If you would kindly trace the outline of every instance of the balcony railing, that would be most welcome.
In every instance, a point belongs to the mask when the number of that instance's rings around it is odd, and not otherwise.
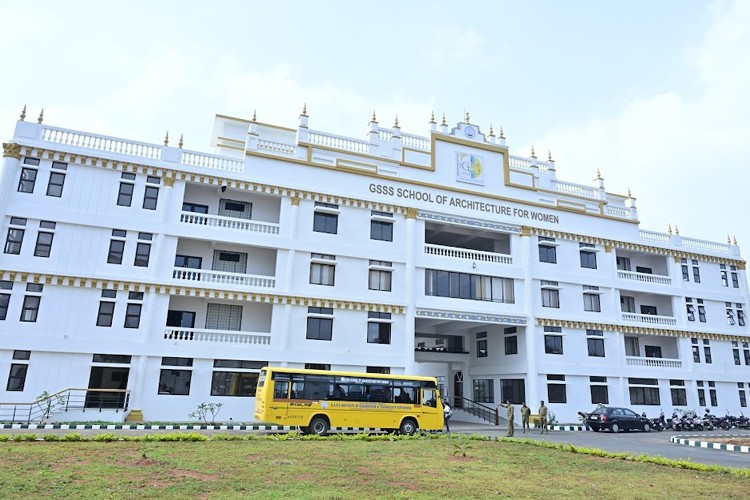
[[[229,217],[196,213],[192,212],[182,212],[180,221],[184,223],[212,227],[217,227],[234,230],[260,233],[267,234],[279,234],[279,224]]]
[[[654,315],[630,313],[622,313],[622,317],[623,321],[631,323],[636,323],[649,325],[670,326],[676,326],[676,318],[672,317]]]
[[[512,264],[512,257],[508,255],[495,253],[462,248],[452,247],[430,244],[425,244],[425,254],[434,255],[457,259],[477,261],[505,264]]]
[[[647,367],[666,368],[682,368],[682,362],[678,359],[668,359],[660,358],[642,357],[626,356],[626,365],[631,366]]]
[[[216,271],[203,269],[185,268],[173,268],[173,278],[182,281],[195,282],[244,287],[275,288],[275,277],[271,276],[253,275]]]
[[[671,285],[671,278],[667,276],[658,275],[620,270],[618,270],[618,278],[623,279],[632,280],[645,283],[654,284],[658,284]]]
[[[213,343],[226,343],[237,344],[260,345],[270,345],[271,341],[271,337],[270,333],[219,330],[167,327],[164,334],[164,340],[173,341]]]

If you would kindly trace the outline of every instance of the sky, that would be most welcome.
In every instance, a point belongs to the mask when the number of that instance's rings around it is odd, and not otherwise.
[[[311,129],[363,138],[374,109],[382,126],[390,126],[397,115],[403,132],[427,135],[430,112],[454,125],[467,113],[483,130],[503,128],[511,154],[528,157],[532,145],[542,159],[551,150],[560,180],[590,184],[599,168],[609,192],[624,194],[630,189],[637,202],[642,229],[661,231],[677,226],[683,236],[723,242],[731,235],[750,256],[750,43],[750,0],[523,1],[325,1],[150,1],[106,2],[100,1],[0,1],[2,71],[0,81],[0,137],[9,140],[23,105],[32,121],[43,107],[45,124],[160,144],[167,130],[174,141],[184,133],[186,149],[211,152],[210,141],[215,113],[250,118],[255,110],[259,121],[292,127],[306,102]]]

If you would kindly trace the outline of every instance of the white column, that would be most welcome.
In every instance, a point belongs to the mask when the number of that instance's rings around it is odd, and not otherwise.
[[[526,351],[527,376],[526,381],[526,403],[532,408],[537,402],[547,397],[540,397],[538,385],[537,360],[537,337],[534,310],[534,292],[532,268],[534,264],[535,248],[532,243],[532,238],[528,228],[522,228],[521,236],[516,240],[521,247],[521,252],[516,253],[522,260],[521,264],[524,269],[523,291],[524,313],[529,320],[524,332]]]
[[[3,160],[0,167],[0,213],[7,213],[6,207],[9,197],[18,184],[20,172],[20,145],[13,143],[3,143]]]
[[[406,228],[405,232],[406,240],[404,247],[406,251],[405,276],[404,285],[405,286],[404,295],[406,306],[404,317],[404,359],[405,373],[409,374],[416,372],[415,351],[415,294],[414,280],[415,270],[415,257],[416,245],[419,238],[415,237],[415,232],[418,226],[416,219],[418,209],[408,208],[406,215]]]
[[[294,196],[289,200],[290,206],[286,217],[280,217],[281,230],[286,229],[286,233],[290,242],[295,242],[297,236],[296,231],[299,215],[299,209],[300,197]],[[287,350],[289,342],[289,333],[291,322],[292,305],[285,305],[283,308],[281,325],[278,330],[280,334],[279,344],[282,349]],[[287,252],[284,272],[283,293],[290,293],[292,286],[292,282],[294,275],[294,265],[296,254],[295,248],[289,248]],[[278,277],[278,262],[277,265],[277,287],[279,282]],[[286,362],[281,366],[287,366]],[[285,203],[284,198],[281,203]],[[286,223],[287,227],[282,227]]]

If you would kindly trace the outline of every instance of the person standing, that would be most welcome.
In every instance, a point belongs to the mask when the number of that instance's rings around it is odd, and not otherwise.
[[[508,421],[508,430],[507,437],[514,437],[514,407],[508,399],[505,404],[501,403],[499,406],[506,408],[506,417]]]
[[[452,415],[452,411],[450,406],[448,402],[447,401],[443,401],[444,422],[446,429],[447,432],[450,433],[449,422],[449,420]]]
[[[521,411],[522,423],[523,433],[526,433],[529,428],[529,422],[531,410],[525,403],[522,404]]]
[[[545,406],[544,401],[541,401],[540,407],[538,412],[541,426],[541,433],[548,433],[547,419],[548,413],[548,408]]]

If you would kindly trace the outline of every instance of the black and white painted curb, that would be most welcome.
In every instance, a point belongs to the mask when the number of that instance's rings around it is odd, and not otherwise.
[[[750,453],[750,446],[728,444],[709,441],[704,440],[711,437],[698,435],[690,436],[685,436],[675,435],[670,438],[670,442],[674,444],[719,450],[739,452],[742,453]],[[742,436],[736,435],[724,435],[720,438],[747,438],[747,435]]]
[[[1,424],[0,429],[33,430],[177,430],[181,431],[185,430],[238,431],[290,431],[297,430],[297,427],[291,426],[269,425],[260,424],[214,425],[186,424],[84,424]],[[373,429],[345,427],[330,428],[330,432],[376,432],[382,429]]]

